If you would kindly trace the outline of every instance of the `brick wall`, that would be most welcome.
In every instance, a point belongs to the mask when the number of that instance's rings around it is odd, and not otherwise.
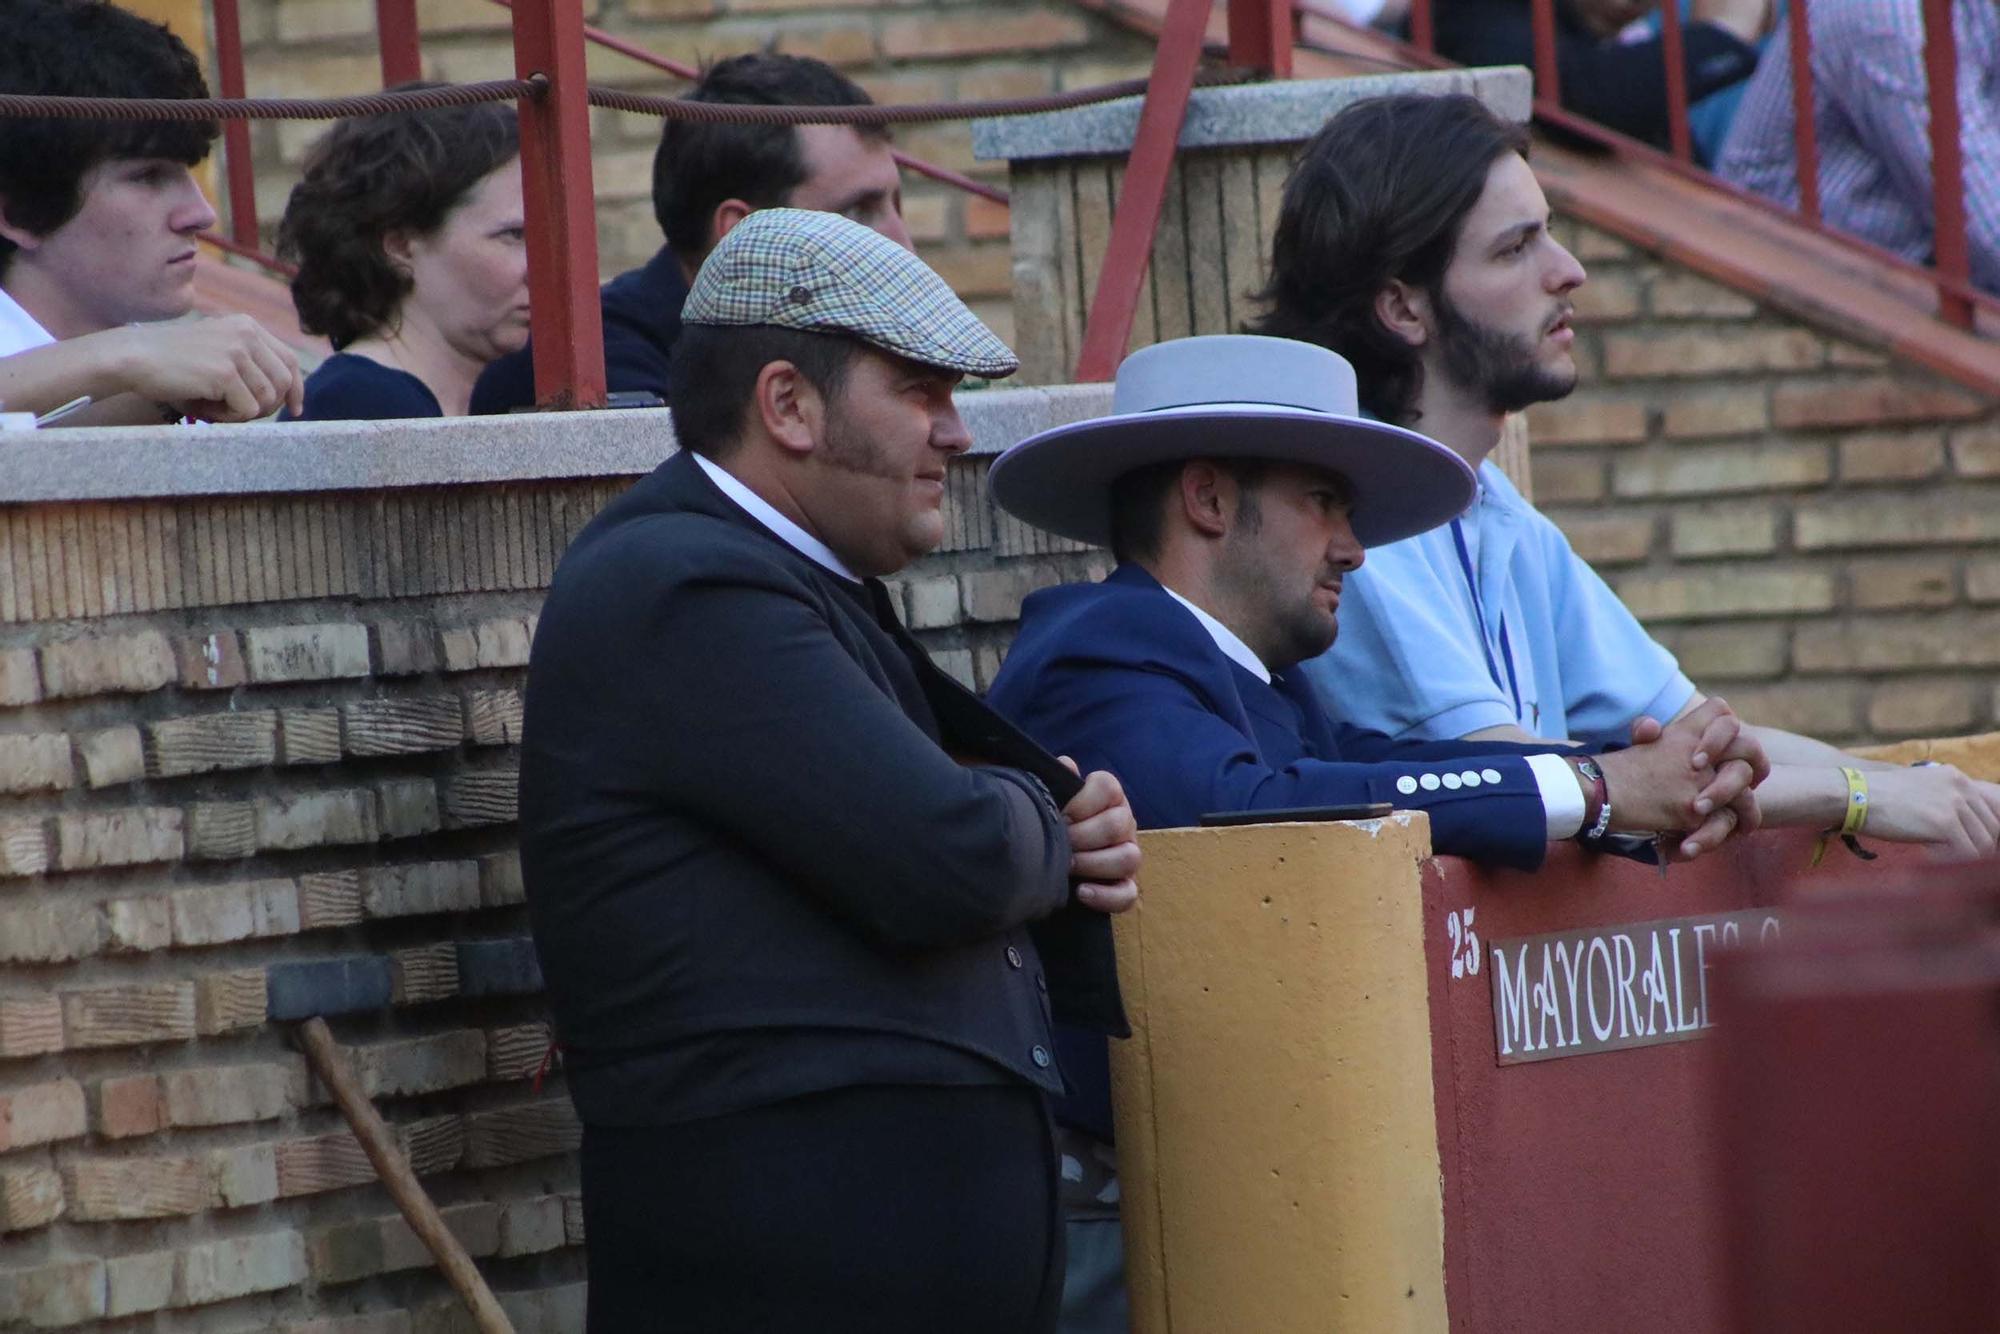
[[[1536,499],[1701,685],[1724,694],[1747,716],[1830,739],[1888,739],[1990,730],[2000,725],[2000,415],[1995,403],[1637,251],[1604,233],[1571,223],[1565,233],[1591,274],[1578,294],[1578,354],[1585,389],[1529,413]]]
[[[167,1332],[310,1328],[333,1334],[429,1334],[470,1328],[292,1041],[293,1020],[323,1012],[426,1184],[524,1332],[581,1329],[583,1266],[574,1156],[580,1135],[559,1073],[533,1089],[548,1037],[513,838],[522,677],[540,601],[556,559],[581,524],[665,447],[657,414],[614,413],[542,419],[216,430],[183,460],[160,432],[95,432],[66,443],[70,458],[0,480],[0,1328],[89,1326],[131,1315]],[[898,605],[945,666],[972,685],[990,682],[1027,589],[1103,572],[1104,558],[994,515],[983,496],[985,458],[1022,433],[1105,406],[1101,390],[1051,410],[1052,396],[1025,391],[967,395],[979,455],[953,465],[945,549],[895,582]],[[289,491],[285,473],[357,490]],[[143,499],[76,482],[110,474]],[[22,501],[60,484],[68,471],[71,500]],[[380,489],[389,467],[410,485]]]
[[[1150,63],[1150,43],[1056,0],[581,0],[588,21],[663,56],[689,63],[766,47],[830,61],[884,102],[960,101],[1034,95],[1145,75]],[[251,95],[316,96],[372,91],[381,85],[371,0],[242,0],[248,85]],[[1005,208],[906,172],[906,217],[923,253],[1003,336],[1010,334],[1008,222]],[[650,170],[661,123],[655,118],[596,109],[593,136],[602,272],[608,277],[650,257],[662,242],[650,205]],[[426,76],[458,82],[514,76],[507,11],[488,0],[418,0]],[[297,175],[304,150],[325,128],[314,122],[256,122],[257,206],[269,237]],[[898,146],[922,158],[1004,185],[1004,165],[974,162],[963,122],[901,129]],[[686,85],[625,57],[595,46],[588,55],[592,82],[671,96]]]

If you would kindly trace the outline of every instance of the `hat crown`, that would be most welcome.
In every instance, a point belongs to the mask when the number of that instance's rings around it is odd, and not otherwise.
[[[761,325],[848,336],[916,362],[968,374],[1000,378],[1019,368],[1014,354],[955,295],[948,284],[915,254],[878,232],[837,214],[774,207],[751,212],[720,241],[699,269],[680,313],[684,325],[731,326]]]
[[[1131,353],[1118,368],[1113,399],[1114,415],[1206,406],[1265,406],[1353,417],[1359,415],[1356,375],[1346,359],[1323,347],[1294,340],[1256,335],[1203,335],[1156,344]]]

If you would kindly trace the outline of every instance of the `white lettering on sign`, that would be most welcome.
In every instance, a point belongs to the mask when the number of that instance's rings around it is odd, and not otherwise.
[[[1765,944],[1777,938],[1782,926],[1774,912],[1758,909],[1712,916],[1585,929],[1491,943],[1490,962],[1497,1060],[1509,1064],[1692,1039],[1711,1026],[1707,988],[1711,945]],[[1477,958],[1467,964],[1461,951],[1478,948],[1469,908],[1446,918],[1454,978],[1478,972]]]
[[[1447,935],[1450,951],[1450,975],[1455,979],[1478,975],[1481,965],[1481,954],[1478,937],[1473,927],[1476,908],[1468,907],[1461,911],[1448,912],[1446,921]]]

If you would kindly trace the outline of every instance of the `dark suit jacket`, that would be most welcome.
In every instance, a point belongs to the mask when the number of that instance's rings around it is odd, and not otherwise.
[[[1139,566],[1123,565],[1105,581],[1037,591],[1024,604],[1019,632],[989,693],[988,701],[1042,745],[1073,757],[1084,771],[1108,769],[1120,778],[1142,828],[1193,826],[1205,813],[1382,802],[1428,811],[1436,850],[1530,870],[1546,852],[1546,818],[1538,787],[1522,755],[1563,748],[1463,742],[1405,743],[1327,720],[1303,674],[1294,672],[1270,686],[1223,654],[1202,624]],[[1056,1109],[1059,1118],[1108,1139],[1112,1133],[1108,1069],[1102,1038],[1061,1026],[1057,1035],[1063,1066],[1076,1092]],[[1475,788],[1459,779],[1468,768],[1483,775]],[[1406,776],[1419,781],[1411,794],[1396,786]],[[1426,773],[1439,777],[1435,791],[1420,786]],[[1460,786],[1443,786],[1448,772]]]
[[[1038,741],[1073,757],[1086,769],[1107,768],[1120,777],[1143,828],[1194,825],[1204,813],[1381,802],[1428,812],[1437,851],[1524,869],[1537,868],[1546,851],[1545,810],[1523,754],[1563,749],[1484,742],[1396,742],[1378,733],[1329,722],[1301,673],[1281,674],[1271,686],[1226,657],[1202,625],[1143,569],[1126,564],[1102,582],[1038,591],[1024,605],[1020,631],[988,700]],[[1498,771],[1501,781],[1447,786],[1440,780],[1467,772]],[[1412,793],[1398,789],[1404,776],[1420,783]],[[1435,790],[1420,786],[1425,774],[1440,779]]]
[[[664,246],[646,265],[618,276],[601,288],[605,364],[608,390],[650,392],[669,402],[669,355],[681,329],[680,313],[688,290],[676,257]],[[532,344],[496,359],[480,375],[469,403],[472,415],[500,414],[535,404]]]
[[[1044,785],[1018,769],[962,767],[945,753],[906,639],[882,627],[868,589],[832,574],[783,543],[722,494],[687,455],[675,456],[613,503],[584,530],[562,561],[540,619],[529,672],[521,780],[522,859],[532,922],[578,1105],[586,1120],[677,1121],[856,1083],[1026,1082],[1058,1092],[1042,967],[1024,925],[1058,911],[1069,899],[1067,827]],[[633,1063],[651,1061],[659,1077],[633,1080]]]

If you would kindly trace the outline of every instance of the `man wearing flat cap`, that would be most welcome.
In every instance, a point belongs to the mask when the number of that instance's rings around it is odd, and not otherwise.
[[[1630,748],[1591,757],[1564,747],[1454,741],[1410,744],[1328,721],[1299,666],[1333,643],[1343,576],[1361,564],[1365,547],[1426,531],[1462,511],[1475,487],[1472,472],[1452,451],[1414,432],[1359,417],[1353,370],[1342,357],[1307,343],[1253,336],[1209,336],[1167,342],[1135,352],[1119,369],[1112,416],[1057,428],[1016,445],[993,464],[989,484],[1000,507],[1057,535],[1110,547],[1120,563],[1106,581],[1039,591],[1025,601],[1019,633],[988,698],[1036,740],[1119,775],[1142,828],[1193,825],[1210,813],[1332,811],[1381,803],[1428,812],[1436,851],[1529,870],[1540,864],[1550,840],[1628,831],[1675,831],[1670,854],[1690,858],[1757,824],[1753,786],[1767,770],[1761,752],[1719,700],[1665,727],[1642,719]],[[1107,1139],[1111,1128],[1102,1039],[1063,1034],[1062,1056],[1073,1083],[1100,1096],[1071,1099],[1057,1109],[1065,1125]]]
[[[582,1185],[588,1246],[590,1331],[1047,1331],[1063,1265],[1046,1097],[1063,1086],[1052,1052],[1051,995],[1067,988],[1035,941],[1052,922],[1097,929],[1136,899],[1132,812],[1109,774],[1076,777],[939,672],[896,620],[880,580],[939,544],[946,465],[971,443],[951,398],[960,376],[1011,374],[1017,360],[919,259],[839,215],[774,208],[750,215],[706,259],[688,295],[675,362],[677,453],[594,519],[563,559],[543,612],[530,666],[522,770],[522,854],[531,914],[583,1134]],[[1116,1030],[1115,982],[1100,1028]]]

